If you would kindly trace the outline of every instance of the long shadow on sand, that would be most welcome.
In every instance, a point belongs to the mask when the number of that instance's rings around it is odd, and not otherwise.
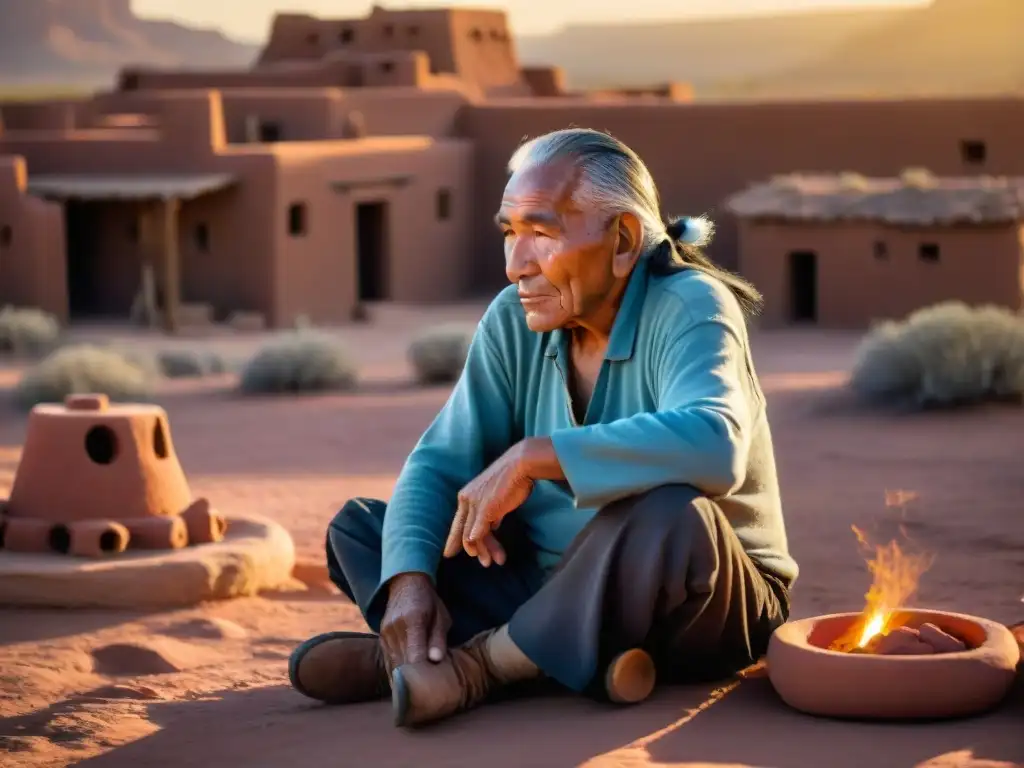
[[[12,645],[22,643],[37,643],[109,628],[139,620],[153,614],[145,611],[119,611],[107,609],[92,611],[87,609],[75,611],[72,619],[67,609],[0,607],[0,646]]]
[[[681,765],[701,763],[808,768],[858,766],[913,767],[941,755],[968,753],[979,759],[1017,762],[1024,759],[1024,741],[1019,737],[1023,697],[1019,694],[1002,710],[982,718],[953,723],[896,726],[836,722],[803,716],[786,709],[775,697],[766,679],[753,679],[715,691],[711,686],[668,689],[640,708],[616,709],[560,695],[494,705],[413,734],[392,728],[386,703],[340,709],[311,707],[284,686],[223,693],[221,698],[197,702],[150,705],[149,716],[161,731],[80,764],[92,768],[123,768],[195,765],[256,768],[292,765],[345,765],[516,768]]]

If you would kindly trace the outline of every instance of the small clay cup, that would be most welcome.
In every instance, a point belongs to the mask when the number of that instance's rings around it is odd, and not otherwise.
[[[844,653],[827,648],[860,620],[860,614],[849,613],[829,615],[787,623],[777,629],[770,640],[767,657],[769,679],[780,697],[793,708],[811,714],[842,718],[881,720],[936,719],[963,717],[983,712],[999,704],[1013,684],[1021,651],[1008,628],[984,619],[940,611],[908,610],[896,615],[892,624],[915,627],[927,622],[967,642],[967,651],[917,656],[890,656]]]
[[[181,515],[188,529],[188,539],[190,545],[218,542],[223,540],[227,529],[227,523],[224,517],[214,510],[207,499],[202,497],[195,500]]]
[[[97,558],[120,553],[127,548],[130,538],[129,531],[125,526],[113,521],[83,520],[70,523],[66,526],[70,537],[69,554],[75,556]]]
[[[128,546],[133,549],[158,550],[185,548],[188,544],[188,529],[183,519],[179,516],[166,516],[164,517],[134,518],[122,522],[129,532],[130,538]]]

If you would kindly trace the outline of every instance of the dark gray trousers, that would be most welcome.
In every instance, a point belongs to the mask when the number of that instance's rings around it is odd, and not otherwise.
[[[464,553],[441,561],[436,575],[438,592],[452,616],[449,643],[459,645],[478,633],[508,622],[511,638],[546,675],[573,690],[600,695],[600,671],[621,651],[641,647],[653,654],[661,681],[690,682],[723,679],[757,660],[765,652],[770,635],[789,615],[788,589],[779,579],[761,572],[748,557],[718,505],[688,486],[666,486],[605,506],[577,536],[555,570],[546,576],[536,565],[531,546],[513,512],[496,532],[509,554],[505,565],[486,568]],[[372,600],[381,574],[381,535],[386,506],[381,500],[355,499],[347,503],[330,524],[327,536],[327,558],[332,581],[359,607],[371,629],[378,633],[385,606],[383,594]]]

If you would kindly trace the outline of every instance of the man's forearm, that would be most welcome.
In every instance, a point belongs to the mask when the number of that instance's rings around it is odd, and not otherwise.
[[[565,475],[551,439],[547,437],[531,437],[523,440],[520,444],[521,457],[520,464],[523,474],[531,480],[538,480],[561,481],[565,480]]]

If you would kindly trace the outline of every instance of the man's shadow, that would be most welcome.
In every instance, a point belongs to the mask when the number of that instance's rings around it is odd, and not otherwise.
[[[725,684],[666,688],[640,707],[616,708],[565,695],[549,695],[494,704],[420,731],[409,732],[392,728],[388,703],[378,703],[341,708],[310,705],[286,686],[226,692],[205,701],[149,704],[149,719],[161,728],[158,732],[79,764],[92,768],[122,768],[200,765],[222,768],[303,765],[443,766],[447,768],[532,768],[610,765],[736,764],[806,768],[885,765],[894,768],[926,765],[931,759],[960,754],[1011,765],[1024,762],[1024,740],[1020,736],[1024,713],[1024,682],[1020,681],[1003,708],[979,718],[941,723],[881,724],[843,722],[809,717],[788,709],[778,700],[765,678]]]
[[[531,766],[576,766],[674,722],[681,713],[700,705],[710,687],[681,688],[669,691],[641,707],[618,708],[577,697],[553,693],[496,703],[427,728],[411,731],[393,728],[389,702],[339,707],[312,705],[285,685],[242,691],[222,691],[207,700],[148,704],[148,719],[161,730],[100,756],[77,763],[88,768],[177,768],[188,765],[257,768],[278,768],[297,764],[335,766],[436,766],[446,768],[527,768]]]

